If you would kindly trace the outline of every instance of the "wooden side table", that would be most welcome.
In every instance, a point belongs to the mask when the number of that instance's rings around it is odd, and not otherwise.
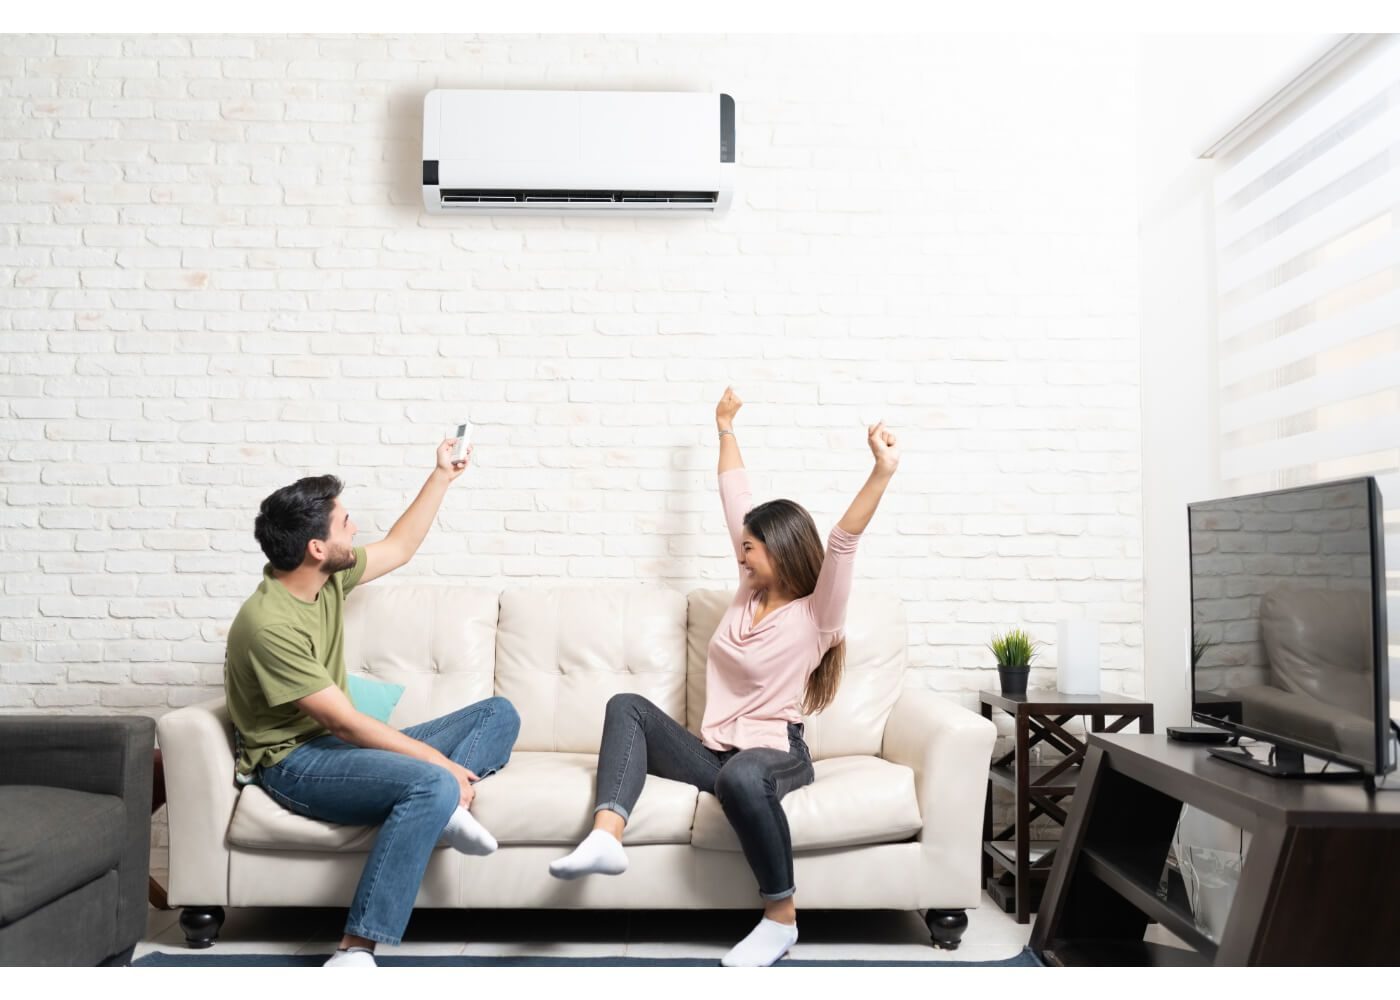
[[[982,874],[988,894],[1009,912],[1014,909],[1018,923],[1029,923],[1036,896],[1048,878],[1055,857],[1056,841],[1030,839],[1030,823],[1043,815],[1064,826],[1069,816],[1061,801],[1074,794],[1087,746],[1063,727],[1076,716],[1088,716],[1093,733],[1117,733],[1135,721],[1141,733],[1153,733],[1153,705],[1117,694],[1070,695],[1051,690],[1033,690],[1013,696],[983,689],[979,694],[983,718],[992,719],[995,708],[1014,716],[1014,747],[993,762],[990,770],[984,816]],[[998,785],[1012,792],[1016,817],[1011,825],[994,832],[992,817],[992,788]],[[1032,764],[1031,749],[1044,742],[1065,756],[1055,764]]]

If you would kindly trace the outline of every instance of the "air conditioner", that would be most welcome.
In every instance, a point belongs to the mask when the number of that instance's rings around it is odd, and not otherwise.
[[[735,164],[734,101],[729,95],[687,93],[434,90],[425,96],[423,131],[423,198],[428,212],[448,214],[581,213],[618,214],[723,213],[731,202]]]

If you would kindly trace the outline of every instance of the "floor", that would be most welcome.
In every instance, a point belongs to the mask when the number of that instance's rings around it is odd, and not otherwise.
[[[421,910],[415,913],[405,943],[397,947],[380,946],[383,954],[506,956],[597,956],[719,958],[757,921],[758,911],[472,911]],[[1019,925],[984,896],[984,905],[968,912],[969,924],[960,947],[954,952],[932,949],[924,922],[917,914],[886,911],[808,911],[799,916],[801,938],[791,957],[810,960],[991,961],[1013,957],[1026,946],[1032,924]],[[345,911],[330,909],[230,908],[217,944],[205,954],[234,953],[329,954],[340,938]],[[154,951],[177,951],[185,947],[177,910],[150,909],[146,938],[136,948],[136,958]]]

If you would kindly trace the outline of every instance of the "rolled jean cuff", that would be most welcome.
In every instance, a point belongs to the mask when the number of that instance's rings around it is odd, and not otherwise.
[[[399,946],[402,942],[401,936],[393,935],[363,927],[354,927],[347,925],[343,933],[347,935],[365,938],[376,942],[393,946]]]
[[[603,810],[610,810],[620,815],[626,823],[630,819],[630,815],[629,811],[617,802],[607,802],[599,805],[595,807],[594,814]]]
[[[779,893],[774,894],[764,893],[760,891],[760,896],[764,899],[770,901],[777,901],[791,897],[795,894],[795,885],[793,887]]]

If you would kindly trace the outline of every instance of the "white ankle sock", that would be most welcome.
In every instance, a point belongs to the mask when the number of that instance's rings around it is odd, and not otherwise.
[[[549,864],[550,874],[559,879],[575,879],[588,874],[619,875],[627,870],[628,862],[624,849],[617,839],[604,830],[594,830],[567,856]]]
[[[361,947],[354,947],[347,949],[339,949],[324,963],[325,967],[343,966],[350,967],[377,967],[373,952],[369,949]]]
[[[459,805],[444,828],[440,840],[460,852],[469,855],[482,856],[492,854],[498,847],[497,841],[472,815],[467,809]]]
[[[784,957],[798,939],[797,925],[784,924],[764,917],[750,934],[732,948],[721,960],[721,965],[730,967],[741,966],[771,966]]]

